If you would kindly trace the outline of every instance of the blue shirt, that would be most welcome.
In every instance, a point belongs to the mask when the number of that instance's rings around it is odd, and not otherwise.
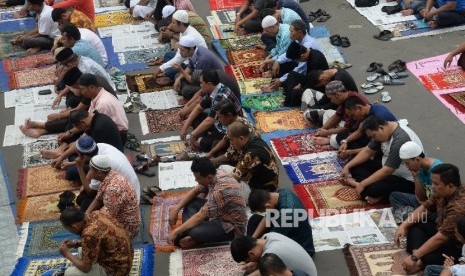
[[[436,159],[432,164],[428,170],[429,171],[425,171],[421,166],[419,172],[418,177],[419,183],[425,188],[425,192],[428,199],[432,196],[432,188],[431,190],[432,182],[431,173],[432,169],[438,165],[444,163],[440,160]]]
[[[281,11],[281,19],[282,23],[290,25],[293,21],[297,20],[301,20],[300,16],[293,10],[288,8],[282,8]]]
[[[456,2],[457,5],[456,6],[455,11],[461,11],[465,10],[465,0],[459,0],[455,1],[447,0],[438,0],[437,2],[439,7],[440,7],[448,3],[449,2]]]
[[[212,53],[209,49],[202,46],[198,46],[195,50],[194,55],[190,58],[189,59],[189,68],[192,70],[223,70],[223,67],[219,61],[215,54]]]
[[[105,66],[100,54],[97,49],[90,44],[86,41],[82,39],[79,39],[72,48],[73,52],[79,56],[83,56],[87,57],[91,59],[100,65],[104,68],[105,68]]]
[[[294,0],[278,0],[278,8],[288,8],[296,12],[300,17],[300,19],[304,21],[307,27],[307,32],[311,31],[310,30],[309,22],[307,16],[305,12],[298,3]]]
[[[288,48],[292,41],[291,42],[290,33],[290,26],[286,24],[280,24],[279,26],[279,30],[276,36],[276,46],[270,52],[274,61],[278,59],[280,55],[285,54]]]
[[[371,107],[368,116],[372,116],[370,115],[376,116],[382,118],[387,121],[397,121],[397,119],[385,106],[378,104],[374,104],[376,103],[372,104],[371,103]]]

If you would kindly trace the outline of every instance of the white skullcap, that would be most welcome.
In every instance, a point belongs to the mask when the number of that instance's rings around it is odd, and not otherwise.
[[[89,165],[93,168],[99,171],[107,172],[111,170],[110,161],[107,155],[97,155],[93,157],[92,158]]]
[[[423,152],[422,148],[416,143],[412,141],[411,141],[404,143],[400,148],[399,153],[399,157],[404,160],[405,160],[417,157]]]
[[[178,10],[173,14],[173,18],[178,21],[184,23],[189,23],[189,18],[188,14],[186,10]]]
[[[196,41],[193,37],[189,36],[181,36],[180,40],[179,41],[179,45],[184,46],[182,47],[192,48],[197,46],[197,42]]]
[[[277,23],[278,23],[277,19],[273,16],[269,15],[264,18],[263,17],[262,24],[262,28],[264,29],[272,26],[276,24]]]
[[[166,18],[173,14],[175,11],[176,10],[174,6],[170,5],[166,5],[162,10],[162,18]]]

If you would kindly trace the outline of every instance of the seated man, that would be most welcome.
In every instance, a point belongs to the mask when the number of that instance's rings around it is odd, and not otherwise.
[[[185,121],[180,133],[181,139],[185,140],[187,135],[187,131],[190,126],[194,126],[194,130],[191,133],[190,144],[201,151],[206,152],[210,151],[214,141],[218,141],[222,139],[225,133],[224,126],[218,123],[215,118],[216,114],[215,109],[220,102],[229,101],[234,104],[235,107],[238,114],[242,115],[242,108],[240,100],[234,94],[230,89],[223,84],[219,82],[219,78],[217,72],[213,70],[208,71],[203,71],[200,81],[202,91],[204,95],[201,101],[190,114],[186,121]],[[205,110],[208,114],[204,112]]]
[[[407,252],[413,254],[402,260],[402,265],[408,273],[414,274],[421,270],[428,265],[441,265],[444,261],[444,255],[457,259],[461,256],[461,250],[455,235],[455,227],[457,220],[465,216],[465,208],[462,207],[465,200],[465,190],[461,188],[461,181],[459,171],[457,167],[451,164],[438,164],[432,171],[432,186],[434,191],[434,195],[417,208],[398,228],[394,241],[398,244],[401,237],[407,237]],[[435,212],[439,215],[435,223],[430,221],[424,222],[423,218],[429,212]]]
[[[276,254],[272,253],[265,253],[260,259],[258,266],[259,271],[262,276],[282,275],[285,276],[308,276],[310,275],[300,270],[289,270],[284,263]]]
[[[38,16],[37,27],[30,31],[19,36],[15,39],[10,41],[12,45],[20,45],[22,48],[27,49],[27,53],[32,55],[42,50],[47,49],[51,49],[53,45],[53,41],[60,33],[57,22],[53,22],[51,15],[53,9],[44,3],[44,0],[32,0],[28,2],[28,9],[37,12]]]
[[[160,31],[160,39],[162,38],[162,34],[166,31],[167,31],[167,27],[171,24],[172,16],[176,10],[177,9],[173,6],[171,5],[167,5],[162,8],[161,15],[161,19],[157,20],[152,16],[150,15],[145,18],[147,20],[153,24],[154,24],[155,28],[159,33]],[[156,12],[155,11],[151,13],[153,14],[152,15]]]
[[[401,5],[403,9],[401,12],[402,16],[416,15],[418,19],[419,11],[425,8],[427,0],[401,0],[399,4]]]
[[[227,127],[235,122],[241,122],[248,126],[250,132],[253,137],[260,137],[260,135],[255,128],[249,121],[246,117],[239,116],[234,106],[231,102],[227,101],[219,104],[216,108],[216,116],[221,125]],[[230,142],[228,135],[226,134],[210,151],[207,156],[216,165],[230,161],[236,164],[238,160],[239,155],[239,151],[235,149]],[[227,149],[226,153],[220,155],[214,158],[213,158],[216,154],[225,150]]]
[[[84,168],[89,162],[91,158],[97,155],[104,155],[109,156],[110,167],[127,179],[136,193],[137,199],[138,201],[140,197],[140,183],[132,165],[129,162],[127,157],[120,151],[111,145],[104,143],[96,143],[92,137],[88,136],[83,136],[77,140],[76,145],[78,156],[73,162],[65,162],[64,165],[69,166],[67,170],[67,175],[72,174],[76,174],[80,180],[82,185],[81,192],[85,192],[90,196],[95,196],[100,186],[101,182],[96,179],[87,180],[87,171],[88,167],[86,166],[86,172]],[[76,167],[73,170],[72,167]]]
[[[85,14],[91,21],[92,22],[94,22],[95,17],[95,13],[94,4],[93,0],[64,0],[62,1],[58,1],[53,5],[53,9],[61,8],[66,9],[73,8]]]
[[[83,28],[88,29],[94,32],[96,31],[96,29],[94,23],[83,13],[75,9],[70,8],[72,9],[55,8],[52,12],[52,17],[53,21],[58,23],[60,27],[61,26],[67,24],[65,23],[70,23],[74,25],[79,28]]]
[[[145,18],[153,13],[155,9],[157,2],[158,1],[148,0],[131,0],[129,6],[129,12],[134,18],[141,19]]]
[[[109,275],[122,276],[130,274],[134,254],[131,242],[123,226],[106,212],[97,211],[85,216],[83,212],[77,208],[70,207],[64,210],[60,216],[60,221],[64,228],[72,233],[81,236],[80,241],[71,241],[66,239],[60,243],[59,249],[62,256],[69,260],[74,265],[66,268],[65,275]],[[82,248],[82,252],[77,256],[71,253],[69,248]]]
[[[400,147],[405,143],[409,141],[415,141],[422,149],[422,143],[416,134],[408,127],[397,122],[387,121],[381,118],[374,116],[369,116],[363,123],[363,129],[371,139],[368,145],[361,150],[350,162],[345,165],[341,175],[341,181],[355,188],[358,193],[370,204],[376,204],[384,198],[388,198],[392,192],[397,191],[407,193],[414,193],[414,184],[411,174],[399,156]],[[381,162],[371,159],[379,150],[383,154]],[[353,178],[348,178],[349,171]]]
[[[290,34],[289,25],[279,23],[275,17],[271,16],[267,16],[262,20],[263,34],[267,34],[267,37],[271,37],[276,39],[276,43],[271,43],[267,40],[263,41],[266,47],[266,51],[270,53],[266,58],[260,69],[265,70],[272,67],[274,62],[283,54],[285,54],[291,42]]]
[[[139,228],[141,224],[141,219],[139,207],[139,201],[136,192],[129,180],[111,168],[110,161],[111,156],[105,155],[96,155],[90,160],[89,167],[88,178],[100,181],[99,189],[96,197],[85,213],[89,214],[96,210],[99,210],[107,212],[120,223],[127,232],[129,238],[131,239],[135,237],[139,231]]]
[[[435,159],[430,157],[426,157],[422,150],[415,142],[409,141],[401,146],[399,152],[399,156],[404,162],[411,173],[415,184],[415,194],[396,192],[391,193],[389,198],[390,204],[393,208],[394,217],[397,223],[399,224],[412,212],[427,200],[433,196],[432,189],[432,183],[431,172],[437,165],[442,164],[442,160]]]
[[[248,236],[244,236],[236,238],[231,242],[231,254],[234,260],[239,263],[243,262],[247,263],[242,268],[248,273],[252,273],[246,275],[260,275],[258,271],[258,264],[263,256],[267,253],[273,253],[279,257],[284,263],[289,270],[299,270],[312,276],[317,276],[317,271],[315,265],[310,255],[305,251],[303,247],[293,240],[279,233],[266,233],[262,238],[258,239]]]
[[[432,28],[438,28],[454,26],[459,25],[465,23],[465,0],[441,0],[435,1],[431,0],[427,0],[425,9],[419,9],[419,14],[424,18],[429,21],[428,25]]]
[[[185,70],[180,64],[174,64],[172,67],[180,73],[175,82],[174,87],[184,98],[188,100],[192,98],[195,93],[200,89],[200,86],[193,86],[192,74],[199,73],[205,70],[223,70],[223,66],[220,62],[216,54],[207,48],[196,45],[196,41],[192,38],[187,36],[182,36],[179,41],[179,50],[182,57],[187,58],[188,64],[187,68]]]
[[[304,11],[299,3],[293,0],[264,0],[263,3],[263,7],[266,8],[279,9],[284,8],[288,8],[296,12],[299,16],[304,22],[305,27],[306,25],[307,32],[310,32],[310,25],[305,11]]]
[[[232,174],[236,179],[247,183],[251,190],[256,189],[263,189],[274,192],[278,187],[279,170],[273,153],[268,145],[262,139],[252,135],[247,125],[241,122],[235,122],[228,126],[227,134],[233,147],[239,152],[238,161],[232,173]],[[244,193],[248,197],[248,194]]]
[[[98,64],[104,68],[105,66],[101,57],[100,53],[90,43],[85,40],[81,39],[81,34],[78,28],[74,25],[70,24],[62,25],[61,32],[62,36],[60,40],[63,46],[67,48],[71,48],[76,55],[81,56],[87,57],[94,61]]]
[[[235,21],[234,31],[240,35],[244,35],[249,33],[253,33],[262,32],[261,21],[259,15],[260,11],[264,8],[263,3],[264,5],[264,0],[248,0],[243,3],[238,12],[236,16]]]
[[[177,220],[179,211],[183,209],[182,217],[183,224],[174,230],[168,238],[169,242],[177,244],[183,248],[187,248],[208,243],[222,242],[232,240],[235,236],[244,234],[247,221],[246,208],[245,201],[241,195],[239,183],[233,178],[229,176],[222,171],[218,171],[206,157],[194,159],[192,163],[191,169],[199,185],[191,189],[189,193],[184,197],[176,207],[170,210],[170,225],[174,226]],[[198,197],[201,193],[206,194],[205,198]]]
[[[286,8],[278,9],[267,8],[260,11],[260,18],[263,20],[267,15],[275,17],[278,21],[279,22],[284,24],[289,25],[296,20],[301,20],[300,16],[294,11]],[[263,33],[261,37],[261,39],[264,43],[266,46],[266,50],[268,51],[272,49],[276,44],[276,37]]]
[[[281,189],[275,193],[260,189],[255,189],[250,194],[248,199],[249,207],[253,213],[265,213],[265,217],[261,221],[254,230],[252,236],[258,238],[265,234],[266,230],[282,234],[300,244],[310,256],[314,255],[315,251],[312,234],[312,229],[310,225],[307,211],[296,194],[289,190],[285,189]],[[254,227],[250,225],[252,220],[249,220],[248,230]],[[270,224],[271,229],[266,229],[267,224]]]

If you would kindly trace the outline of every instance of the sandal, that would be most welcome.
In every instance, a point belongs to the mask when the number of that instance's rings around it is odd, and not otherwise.
[[[163,192],[162,191],[158,186],[150,186],[152,187],[147,187],[142,190],[143,194],[147,195],[152,198],[158,194],[159,192]]]
[[[377,70],[377,69],[382,67],[383,65],[382,63],[374,62],[370,63],[370,64],[367,70],[365,71],[369,72],[373,72]]]
[[[406,66],[406,62],[403,61],[399,59],[395,61],[388,66],[388,70],[391,71],[403,72],[404,71],[407,69]]]
[[[318,15],[314,12],[310,12],[307,17],[307,18],[309,22],[313,22],[315,20],[320,16]]]
[[[155,173],[149,170],[149,168],[148,164],[138,164],[134,169],[136,173],[147,176],[147,177],[151,177],[155,176]]]
[[[406,83],[400,80],[394,79],[392,79],[389,75],[385,75],[387,76],[384,76],[383,80],[383,84],[386,85],[403,85]]]
[[[370,82],[372,82],[376,80],[377,78],[381,76],[381,74],[379,73],[375,73],[373,74],[368,77],[367,78],[366,80]]]
[[[374,94],[378,92],[383,89],[384,89],[384,86],[380,85],[380,86],[373,87],[369,89],[364,91],[365,94]]]
[[[345,48],[350,47],[351,45],[350,41],[348,37],[343,37],[345,36],[341,37],[340,36],[341,42],[341,46]]]
[[[141,194],[140,200],[140,204],[149,205],[153,205],[153,198],[147,195],[148,194],[143,194],[142,196]]]
[[[405,78],[409,76],[408,73],[404,72],[389,72],[388,75],[393,79]]]
[[[381,97],[382,102],[386,103],[391,101],[392,100],[391,96],[390,96],[388,91],[385,91],[381,93],[382,99]]]
[[[384,41],[389,41],[393,36],[392,32],[388,30],[385,30],[381,32],[377,35],[372,36],[376,39]]]
[[[335,35],[330,36],[330,43],[334,46],[341,46],[342,42],[342,40],[339,34],[335,34]]]
[[[352,67],[352,64],[348,63],[344,63],[339,61],[333,61],[330,67],[334,69],[346,69]]]
[[[327,14],[328,15],[324,15],[319,18],[318,18],[317,22],[325,22],[331,18],[331,15]]]

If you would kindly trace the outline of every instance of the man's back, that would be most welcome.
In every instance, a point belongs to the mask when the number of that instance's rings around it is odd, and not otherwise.
[[[102,88],[96,97],[92,99],[91,104],[89,110],[90,114],[96,110],[100,113],[104,114],[110,117],[114,121],[117,126],[119,131],[126,131],[128,128],[128,120],[122,104],[121,102],[109,92]]]
[[[111,118],[104,114],[94,113],[94,117],[93,117],[90,129],[86,131],[86,134],[90,136],[94,139],[96,143],[105,143],[109,144],[113,146],[122,152],[124,151],[124,146],[122,142],[121,135],[116,125]]]
[[[103,62],[102,58],[99,52],[88,42],[86,40],[80,39],[75,44],[72,48],[74,53],[80,56],[84,56],[87,57],[91,59],[104,68],[105,66]]]
[[[200,46],[196,48],[196,52],[193,57],[189,59],[189,66],[194,68],[192,69],[196,70],[220,70],[224,69],[218,58],[212,51],[207,48]]]

